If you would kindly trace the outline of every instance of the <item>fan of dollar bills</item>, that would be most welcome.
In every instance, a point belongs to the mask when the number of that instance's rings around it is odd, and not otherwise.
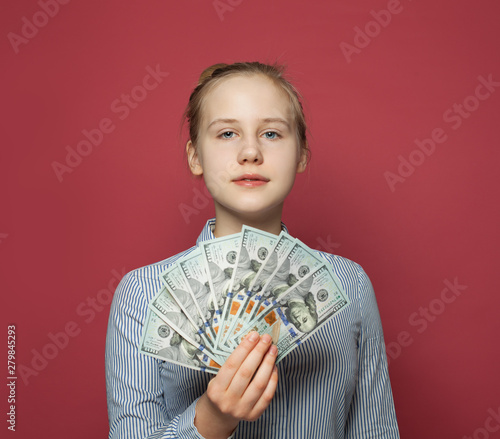
[[[140,346],[140,352],[154,357],[199,370],[216,373],[244,336],[253,330],[261,334],[269,333],[278,348],[277,363],[339,311],[348,305],[349,301],[329,263],[304,244],[284,231],[278,236],[244,225],[240,233],[202,242],[197,248],[171,266],[160,275],[164,286],[150,303]]]

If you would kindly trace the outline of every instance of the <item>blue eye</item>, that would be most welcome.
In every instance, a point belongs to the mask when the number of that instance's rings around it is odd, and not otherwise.
[[[273,140],[278,138],[279,137],[278,133],[271,131],[269,131],[264,134],[264,135],[266,139]]]
[[[224,132],[219,136],[225,139],[231,139],[233,137],[234,133],[231,131],[228,131]]]

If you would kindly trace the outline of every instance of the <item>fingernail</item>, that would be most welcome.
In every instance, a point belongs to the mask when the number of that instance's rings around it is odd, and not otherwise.
[[[261,338],[262,342],[267,343],[265,344],[269,344],[271,341],[272,340],[269,334],[264,334]]]
[[[255,342],[258,338],[259,336],[257,332],[253,332],[249,335],[248,340],[251,342]]]
[[[269,350],[270,354],[274,356],[277,355],[278,350],[276,346],[274,345],[272,345]]]

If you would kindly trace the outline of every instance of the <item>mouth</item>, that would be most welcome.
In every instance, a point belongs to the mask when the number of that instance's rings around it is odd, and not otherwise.
[[[260,186],[266,184],[270,180],[258,174],[244,174],[234,179],[233,180],[234,183],[241,186],[252,187]]]

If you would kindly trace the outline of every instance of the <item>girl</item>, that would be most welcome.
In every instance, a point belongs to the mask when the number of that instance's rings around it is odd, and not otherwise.
[[[186,146],[189,168],[194,175],[202,177],[214,200],[216,217],[208,221],[193,248],[155,264],[129,272],[117,287],[110,314],[106,348],[106,372],[110,438],[316,438],[399,438],[387,367],[381,323],[371,283],[360,266],[344,258],[320,252],[317,253],[331,264],[351,302],[343,312],[324,325],[304,343],[275,365],[277,350],[267,334],[261,337],[255,332],[246,337],[229,357],[215,377],[140,354],[138,348],[148,304],[162,285],[158,275],[181,257],[195,249],[199,242],[239,232],[244,224],[278,235],[285,226],[281,222],[283,204],[294,183],[295,175],[305,170],[308,156],[305,119],[297,91],[283,76],[283,68],[253,62],[216,65],[205,70],[190,97],[186,112],[190,138]]]

